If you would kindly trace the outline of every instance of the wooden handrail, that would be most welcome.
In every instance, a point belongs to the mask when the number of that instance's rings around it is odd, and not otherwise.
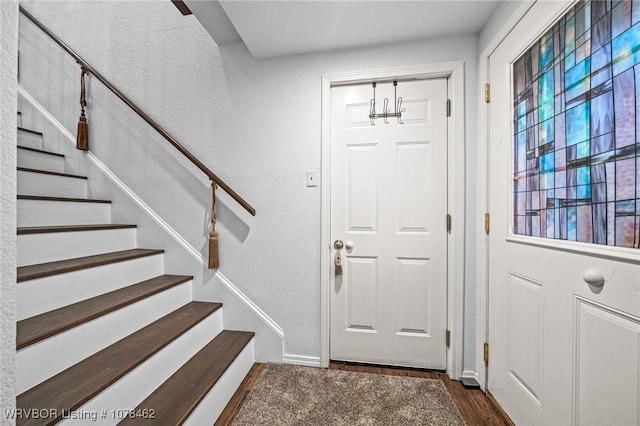
[[[100,73],[88,63],[76,52],[65,43],[30,13],[20,6],[20,12],[24,15],[78,62],[81,66],[85,67],[89,74],[94,76],[126,104],[153,128],[196,166],[209,177],[209,179],[222,189],[252,215],[255,216],[255,209],[208,168],[188,150],[142,110]]]

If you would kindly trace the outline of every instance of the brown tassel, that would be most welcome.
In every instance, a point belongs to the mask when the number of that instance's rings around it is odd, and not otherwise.
[[[88,127],[87,120],[85,114],[86,101],[85,80],[85,76],[87,73],[86,67],[82,67],[81,78],[81,95],[80,97],[81,113],[78,124],[77,131],[76,149],[81,150],[87,151],[89,148],[88,131]]]
[[[209,233],[209,254],[208,269],[219,269],[219,261],[218,238],[218,233],[213,230]]]
[[[88,127],[86,117],[83,115],[81,115],[78,122],[77,131],[77,142],[76,147],[77,149],[86,151],[89,149],[88,134]]]

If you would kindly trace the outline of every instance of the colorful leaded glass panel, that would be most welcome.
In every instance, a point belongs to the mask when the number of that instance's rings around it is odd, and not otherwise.
[[[640,1],[580,1],[534,44],[513,66],[514,114],[514,234],[615,246],[640,248],[640,120],[635,119],[640,112]]]

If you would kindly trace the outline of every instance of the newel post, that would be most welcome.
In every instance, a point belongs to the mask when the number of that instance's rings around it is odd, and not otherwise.
[[[88,129],[87,120],[85,114],[85,108],[87,104],[86,100],[85,81],[85,76],[88,72],[84,66],[81,66],[81,93],[80,98],[81,112],[78,124],[77,131],[76,149],[87,151],[89,148],[88,133]]]
[[[219,268],[219,259],[218,238],[218,234],[215,229],[216,221],[216,186],[215,182],[211,181],[212,196],[211,213],[211,230],[209,234],[209,246],[208,269],[215,269]]]

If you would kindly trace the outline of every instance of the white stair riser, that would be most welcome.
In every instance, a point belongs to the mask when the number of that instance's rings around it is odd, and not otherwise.
[[[16,360],[17,372],[17,394],[21,393],[134,332],[155,321],[191,301],[191,281],[189,281],[137,302],[22,349],[17,352]]]
[[[116,425],[121,419],[110,416],[113,411],[133,409],[193,356],[214,338],[223,328],[221,308],[206,318],[149,359],[91,400],[79,409],[85,412],[96,412],[100,413],[106,410],[108,414],[105,420],[99,416],[96,422],[91,422],[92,425]],[[76,425],[85,426],[87,421],[83,420],[68,419],[59,424],[64,425]],[[155,421],[162,425],[163,419],[156,418]]]
[[[17,134],[17,145],[22,146],[38,149],[43,149],[43,136],[39,134],[35,134],[24,130],[18,129]]]
[[[251,340],[220,378],[214,386],[186,420],[184,426],[191,426],[210,425],[214,424],[234,394],[253,365],[255,361],[254,339]]]
[[[17,298],[18,304],[17,311],[18,321],[112,291],[164,274],[164,254],[158,254],[101,266],[20,282],[17,286]]]
[[[73,225],[96,224],[106,224],[111,223],[111,203],[97,203],[79,202],[18,199],[17,203],[17,217],[18,227],[39,226]]]
[[[31,195],[78,198],[87,198],[87,180],[83,179],[22,171],[17,171],[17,193],[21,195]]]
[[[64,157],[21,149],[17,149],[17,163],[18,167],[21,167],[34,169],[65,173],[66,171],[66,166]]]
[[[17,262],[18,266],[30,265],[60,260],[93,255],[136,248],[136,228],[125,228],[123,229],[116,229],[89,231],[64,232],[18,235],[17,242]]]

